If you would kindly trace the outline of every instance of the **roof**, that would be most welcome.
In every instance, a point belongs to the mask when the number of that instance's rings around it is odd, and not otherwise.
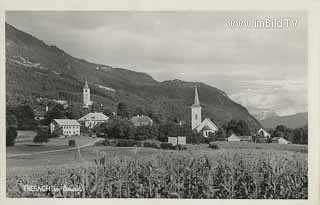
[[[192,105],[200,105],[198,94],[197,88],[195,85],[195,93],[194,104]]]
[[[80,118],[78,121],[106,121],[110,118],[109,117],[100,112],[92,112],[90,113],[89,113],[86,115]]]
[[[84,89],[89,89],[88,82],[87,84],[87,80],[86,78],[85,83]]]
[[[252,136],[240,136],[233,134],[230,136],[228,137],[231,138],[235,138],[235,137],[240,139],[241,140],[252,140]]]
[[[40,117],[45,116],[46,112],[41,110],[35,110],[34,113],[35,116],[38,117],[36,116]]]
[[[265,129],[261,128],[256,132],[258,133],[263,132],[264,135],[270,135]]]
[[[71,119],[54,119],[54,120],[58,125],[63,126],[80,126],[80,125],[77,120]]]
[[[212,130],[217,131],[218,129],[217,125],[212,122],[209,118],[207,118],[203,120],[201,124],[200,124],[195,128],[198,132],[202,130],[204,131],[207,130]]]
[[[153,121],[150,117],[146,116],[134,116],[136,117],[132,117],[130,120],[134,125],[135,126],[139,126],[152,124],[153,122]]]

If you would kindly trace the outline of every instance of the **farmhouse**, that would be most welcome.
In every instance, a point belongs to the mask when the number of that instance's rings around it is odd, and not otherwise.
[[[80,125],[76,120],[70,119],[54,119],[50,124],[50,131],[51,133],[55,133],[61,136],[79,136],[80,134]]]
[[[109,117],[103,114],[104,113],[96,112],[91,112],[82,117],[78,120],[82,125],[88,128],[93,128],[98,125],[104,123],[108,121]]]
[[[204,137],[208,138],[210,133],[214,133],[218,131],[218,129],[217,125],[212,122],[209,118],[205,118],[202,122],[201,111],[202,107],[201,107],[198,95],[197,87],[195,87],[195,94],[194,103],[191,107],[191,126],[192,130],[196,130],[198,132],[202,132]]]
[[[265,130],[262,128],[260,128],[257,132],[257,133],[259,136],[263,136],[265,138],[270,138],[271,137],[270,133],[269,133]]]
[[[238,136],[234,134],[230,135],[227,139],[227,141],[239,141],[237,142],[244,141],[251,142],[252,140],[252,136]]]
[[[272,143],[285,144],[291,144],[291,142],[282,137],[275,137],[271,139]]]
[[[153,124],[153,120],[150,117],[142,115],[140,115],[142,116],[138,115],[133,117],[129,120],[134,124],[135,127],[144,126],[151,125]]]

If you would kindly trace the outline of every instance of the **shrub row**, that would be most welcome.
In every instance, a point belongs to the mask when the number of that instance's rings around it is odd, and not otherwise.
[[[186,150],[186,147],[185,147],[181,145],[173,145],[170,143],[166,142],[152,141],[154,140],[141,141],[121,139],[106,139],[99,144],[100,145],[107,146],[126,147],[131,147],[135,146],[140,147],[146,147],[158,149],[173,150]]]

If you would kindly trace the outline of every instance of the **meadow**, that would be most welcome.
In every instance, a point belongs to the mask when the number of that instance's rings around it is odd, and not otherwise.
[[[251,144],[249,148],[234,148],[240,144],[234,144],[220,144],[218,149],[209,149],[207,145],[188,145],[188,150],[179,151],[159,150],[151,148],[115,147],[86,147],[81,150],[81,157],[77,158],[77,151],[72,151],[20,158],[13,158],[7,159],[7,197],[65,197],[106,198],[182,198],[247,199],[308,199],[308,177],[307,154],[303,151],[305,148],[293,145],[287,145],[287,151],[281,146],[264,146],[264,148],[253,148]],[[27,190],[31,186],[42,186],[51,187],[44,190]]]

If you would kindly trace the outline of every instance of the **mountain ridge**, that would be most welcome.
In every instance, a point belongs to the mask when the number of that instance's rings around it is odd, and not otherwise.
[[[141,106],[155,115],[162,119],[180,119],[188,122],[190,117],[190,106],[192,103],[194,91],[194,85],[198,86],[200,101],[203,107],[203,116],[211,118],[220,126],[233,119],[246,121],[251,129],[257,129],[262,125],[249,113],[245,107],[233,101],[222,91],[212,86],[199,82],[189,82],[176,79],[174,80],[157,81],[151,75],[122,68],[116,68],[106,65],[88,62],[84,59],[75,58],[59,48],[53,45],[49,46],[44,42],[31,35],[19,30],[12,26],[6,23],[6,96],[7,104],[18,104],[22,102],[34,103],[34,96],[42,96],[50,98],[67,98],[72,101],[81,103],[82,90],[84,79],[88,80],[92,95],[93,100],[104,105],[109,108],[114,110],[118,102],[125,102],[132,111],[137,106]],[[115,92],[111,92],[96,85],[104,86],[115,90]]]
[[[289,128],[299,128],[305,126],[308,122],[308,114],[307,112],[303,112],[301,113],[297,113],[292,115],[280,116],[274,116],[260,121],[261,125],[266,128],[274,128],[278,125],[284,125]]]

